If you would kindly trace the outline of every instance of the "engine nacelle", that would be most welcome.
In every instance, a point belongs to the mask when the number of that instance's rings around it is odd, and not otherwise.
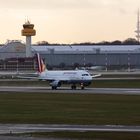
[[[49,84],[53,87],[60,87],[61,86],[61,82],[57,81],[54,81]]]

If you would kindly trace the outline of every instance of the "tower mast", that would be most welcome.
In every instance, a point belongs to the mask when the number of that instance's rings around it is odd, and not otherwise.
[[[140,13],[138,8],[137,19],[137,30],[135,32],[137,33],[136,37],[138,42],[140,42]]]

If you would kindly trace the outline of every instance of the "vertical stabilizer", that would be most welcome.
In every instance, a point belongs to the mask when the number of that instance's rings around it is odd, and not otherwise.
[[[44,63],[39,54],[39,53],[36,54],[37,58],[38,71],[40,73],[46,70],[46,67]]]

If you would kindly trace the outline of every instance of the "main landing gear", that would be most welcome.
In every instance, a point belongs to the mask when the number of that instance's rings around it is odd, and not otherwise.
[[[76,90],[76,85],[74,83],[71,87],[72,90]]]
[[[71,87],[72,90],[76,90],[76,88],[77,88],[75,84],[74,83]],[[84,90],[85,88],[82,82],[80,85],[81,86],[81,90]]]
[[[57,86],[52,86],[52,90],[57,90]]]

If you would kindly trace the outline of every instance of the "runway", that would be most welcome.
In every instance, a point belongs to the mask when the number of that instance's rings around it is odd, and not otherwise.
[[[131,95],[140,95],[140,89],[130,88],[86,88],[85,90],[81,90],[80,88],[76,90],[71,90],[70,87],[63,87],[59,88],[56,90],[51,90],[51,87],[28,87],[10,86],[12,87],[6,86],[0,86],[0,94],[4,92],[15,93],[15,92],[22,93],[22,92],[29,93],[66,93],[83,94],[114,94]]]
[[[51,125],[39,124],[0,124],[0,134],[11,134],[24,133],[41,132],[59,132],[63,131],[74,132],[95,132],[93,131],[100,132],[140,132],[140,126],[132,126],[110,125],[61,125],[55,124]]]

